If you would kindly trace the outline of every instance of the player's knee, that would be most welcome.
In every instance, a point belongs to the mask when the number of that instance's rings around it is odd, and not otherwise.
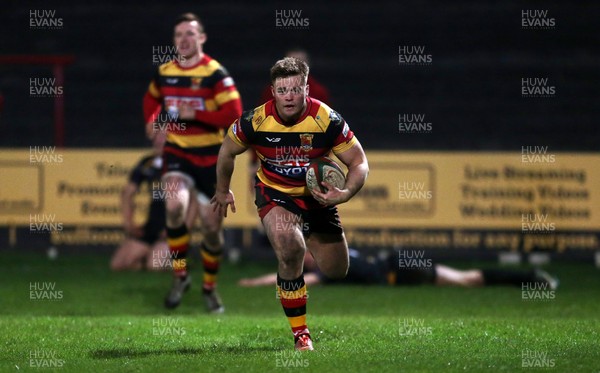
[[[182,215],[183,213],[184,207],[183,202],[177,199],[169,199],[165,201],[165,208],[168,214],[173,214]]]
[[[207,246],[209,250],[218,250],[223,246],[224,242],[224,240],[220,230],[216,230],[218,231],[205,231],[203,240],[205,245]]]
[[[169,226],[175,227],[183,224],[185,218],[184,213],[184,208],[183,203],[177,200],[167,200],[165,205],[166,211],[167,222]]]
[[[304,253],[304,249],[303,251],[301,247],[297,249],[291,249],[283,251],[279,256],[279,263],[280,267],[287,269],[296,269],[301,267]]]
[[[213,222],[206,222],[202,224],[204,225],[202,230],[205,237],[207,239],[214,242],[222,239],[221,225],[217,223]]]

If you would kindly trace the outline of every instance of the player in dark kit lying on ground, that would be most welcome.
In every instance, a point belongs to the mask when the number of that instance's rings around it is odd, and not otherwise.
[[[529,270],[489,269],[478,269],[460,270],[439,264],[435,264],[430,260],[423,260],[412,263],[408,261],[400,262],[398,252],[384,261],[373,256],[366,256],[353,249],[349,249],[350,263],[347,276],[343,279],[333,280],[328,278],[321,273],[311,255],[307,251],[304,261],[304,278],[307,285],[325,283],[386,285],[409,285],[432,284],[438,286],[457,286],[472,287],[498,285],[509,285],[520,286],[524,283],[546,283],[551,290],[556,290],[559,280],[540,269]],[[275,284],[277,279],[276,273],[273,273],[253,278],[244,278],[239,281],[239,285],[249,287]]]

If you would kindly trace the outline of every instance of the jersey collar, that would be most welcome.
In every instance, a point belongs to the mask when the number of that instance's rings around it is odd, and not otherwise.
[[[306,102],[306,107],[304,112],[301,116],[295,123],[291,124],[285,124],[277,112],[274,98],[268,102],[268,105],[270,112],[278,123],[287,127],[292,126],[301,122],[310,114],[312,107],[312,99],[307,95]]]
[[[174,62],[177,66],[179,68],[183,70],[190,70],[195,68],[199,66],[208,64],[209,63],[211,58],[205,53],[204,53],[202,58],[201,58],[199,62],[191,66],[185,67],[184,67],[180,65],[178,60],[176,59],[175,58]]]

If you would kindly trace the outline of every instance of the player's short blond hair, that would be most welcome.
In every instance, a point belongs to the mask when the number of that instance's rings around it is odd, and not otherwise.
[[[297,58],[293,57],[285,57],[274,64],[270,70],[270,75],[272,84],[274,84],[276,79],[299,75],[301,76],[305,84],[306,84],[309,72],[309,67],[307,63]]]

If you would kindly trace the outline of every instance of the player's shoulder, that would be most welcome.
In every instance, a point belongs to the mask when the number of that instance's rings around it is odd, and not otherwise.
[[[137,165],[138,166],[143,167],[147,167],[151,166],[155,157],[153,154],[147,154],[140,159]]]
[[[343,119],[339,113],[328,105],[323,102],[311,97],[310,96],[311,104],[317,108],[313,110],[317,115],[328,124],[333,123],[343,122]]]
[[[241,123],[249,124],[254,128],[258,127],[265,120],[266,116],[266,110],[268,102],[261,105],[250,110],[244,111],[240,119]]]
[[[211,69],[211,70],[215,70],[224,69],[224,66],[217,60],[210,56],[206,54],[204,54],[202,61],[202,65],[203,65]]]
[[[158,66],[158,71],[160,75],[166,75],[170,72],[176,71],[180,69],[178,65],[176,64],[174,60],[169,61]]]
[[[210,56],[206,54],[205,54],[203,58],[203,65],[210,73],[215,74],[221,76],[228,76],[229,74],[227,70],[224,65],[223,65],[218,61]]]
[[[152,168],[155,157],[155,155],[151,154],[147,154],[141,158],[133,168],[131,171],[132,174],[139,173],[143,174],[147,172],[150,168]]]
[[[328,105],[314,98],[310,97],[311,105],[316,107],[310,111],[315,112],[315,120],[322,122],[326,127],[333,126],[340,126],[344,124],[344,120],[340,114],[335,110]]]

